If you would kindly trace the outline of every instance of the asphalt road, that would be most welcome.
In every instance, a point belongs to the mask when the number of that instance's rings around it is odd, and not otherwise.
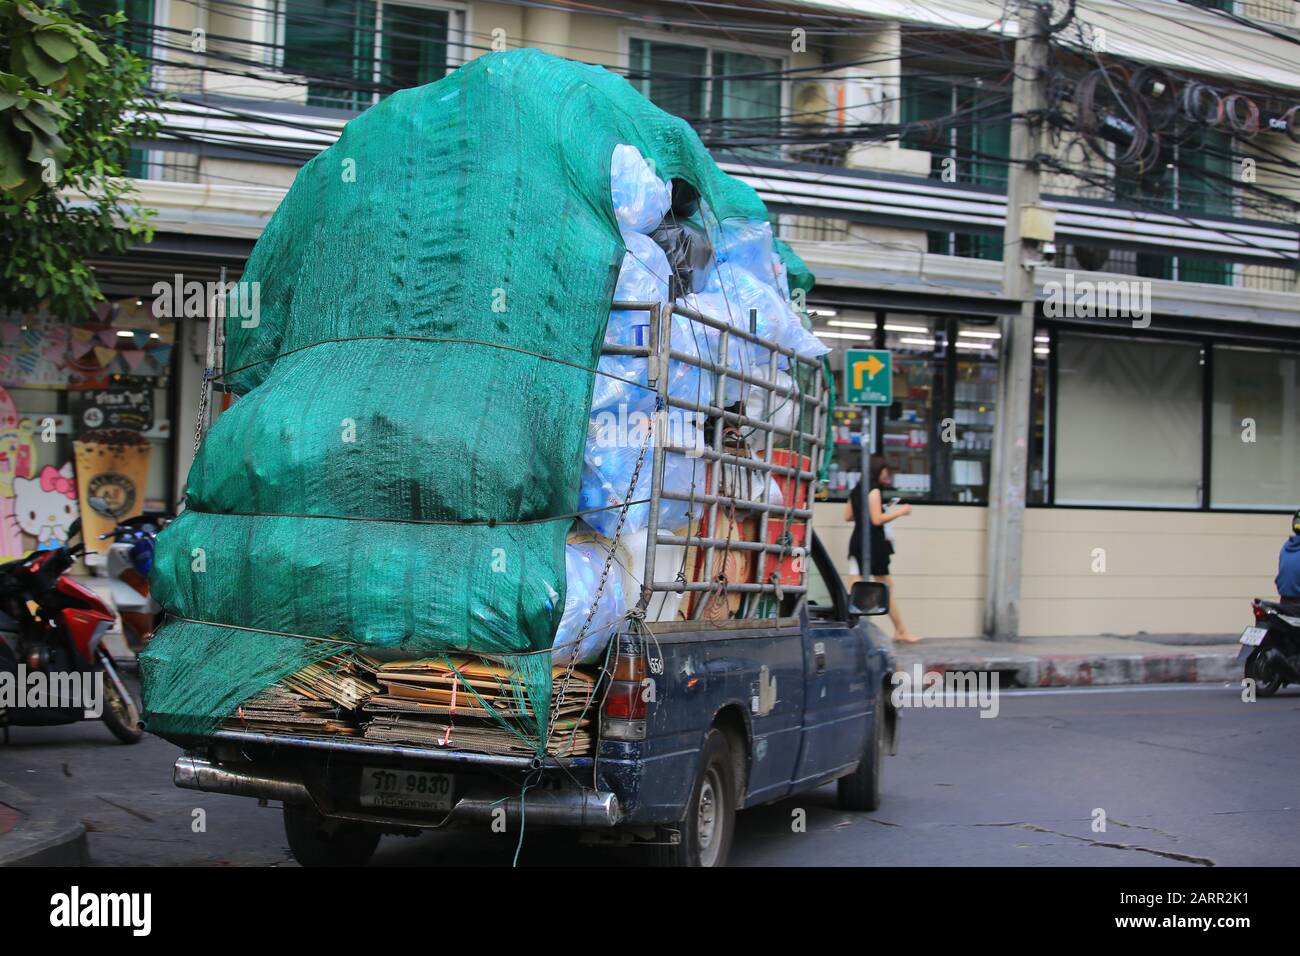
[[[740,814],[732,865],[1036,865],[1109,866],[1296,865],[1300,858],[1300,688],[1289,688],[1273,699],[1246,704],[1230,686],[1176,686],[1005,692],[998,717],[984,720],[973,710],[913,710],[904,712],[899,756],[886,759],[884,805],[874,814],[840,812],[833,787]],[[86,723],[57,728],[14,728],[10,746],[0,745],[0,778],[84,820],[95,865],[293,865],[282,833],[280,812],[246,799],[177,791],[169,781],[176,748],[152,736],[133,748],[118,744],[101,724]],[[509,865],[518,837],[477,828],[414,838],[385,837],[374,862],[389,865]],[[571,833],[535,830],[526,835],[520,863],[569,865],[636,863],[636,854],[613,849],[577,848]],[[1093,831],[1096,810],[1105,811],[1105,832]],[[206,828],[195,833],[194,810],[204,811]],[[791,825],[798,815],[807,818],[803,833]]]

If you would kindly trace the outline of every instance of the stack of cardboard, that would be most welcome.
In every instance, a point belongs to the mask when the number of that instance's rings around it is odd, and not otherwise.
[[[489,662],[464,658],[451,658],[387,663],[380,667],[376,676],[384,691],[366,701],[362,709],[370,718],[365,726],[364,738],[379,742],[473,750],[487,753],[531,755],[535,750],[529,741],[535,734],[532,708],[504,667]],[[559,667],[553,670],[551,709],[556,713],[555,731],[547,749],[551,755],[584,755],[593,752],[595,739],[595,675],[575,669],[562,701],[560,695],[564,671]]]
[[[382,689],[374,680],[377,663],[361,655],[341,655],[322,662],[310,665],[249,699],[226,722],[226,728],[260,732],[318,736],[361,736],[359,709],[362,703]]]
[[[281,685],[313,699],[326,699],[346,710],[355,710],[367,699],[380,691],[380,686],[374,681],[379,663],[363,655],[341,655],[306,667],[281,681]]]
[[[311,736],[361,736],[361,729],[354,715],[340,712],[334,704],[325,700],[313,699],[278,685],[273,685],[246,701],[224,725],[228,729],[256,732]]]

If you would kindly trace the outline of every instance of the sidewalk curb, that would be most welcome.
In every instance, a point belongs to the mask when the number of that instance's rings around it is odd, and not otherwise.
[[[13,829],[6,833],[0,833],[0,867],[47,866],[85,866],[89,860],[85,828],[80,821],[71,819],[40,803],[33,797],[0,781],[0,803],[17,812],[20,818]]]
[[[982,657],[967,655],[930,659],[901,652],[897,657],[902,668],[909,670],[919,662],[924,673],[965,672],[999,672],[1005,685],[1020,687],[1080,687],[1118,685],[1237,682],[1243,672],[1234,654],[1185,653],[1161,655],[1065,655]]]

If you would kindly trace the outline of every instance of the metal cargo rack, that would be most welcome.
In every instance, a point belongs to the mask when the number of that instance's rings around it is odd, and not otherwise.
[[[789,528],[792,522],[812,522],[813,483],[817,480],[825,447],[826,400],[823,359],[809,359],[756,334],[756,310],[749,311],[749,330],[681,306],[615,301],[610,311],[641,311],[649,313],[648,344],[635,346],[604,345],[601,354],[641,357],[647,360],[647,384],[657,395],[645,572],[639,606],[644,611],[655,592],[707,592],[719,588],[716,581],[659,580],[655,563],[656,547],[662,545],[705,549],[704,570],[710,576],[719,550],[756,552],[756,578],[761,577],[766,556],[775,555],[776,570],[768,580],[723,583],[725,591],[745,595],[741,617],[754,617],[762,595],[803,595],[806,591],[806,571],[799,569],[799,585],[782,585],[779,580],[782,560],[809,546],[806,538],[801,550],[786,540],[768,543],[769,522],[775,517]],[[711,463],[704,491],[683,493],[662,490],[667,454],[678,453]],[[666,443],[665,426],[668,409],[701,414],[712,423],[711,441],[701,449]],[[714,376],[712,395],[699,403],[669,394],[669,361],[688,364]],[[674,535],[661,528],[661,506],[664,499],[703,504],[708,517],[706,537],[688,527],[686,535]],[[697,357],[677,347],[672,338],[674,314],[717,334],[716,355]],[[757,541],[715,538],[721,510],[759,514]],[[762,484],[762,500],[719,493],[721,466],[732,466]],[[766,377],[727,366],[731,349],[737,341],[767,350]],[[736,426],[762,436],[750,457],[729,453],[723,441],[726,426]],[[789,429],[772,423],[777,400],[795,402]],[[780,504],[772,501],[773,476],[790,478],[791,500]],[[726,391],[729,380],[743,383],[739,411],[727,410]],[[747,417],[749,389],[758,389],[762,397],[762,419]],[[777,375],[782,357],[788,361],[789,386],[777,383]],[[773,461],[774,451],[790,451],[792,467]],[[805,507],[798,509],[798,483],[808,481]],[[698,620],[708,602],[697,600],[690,616]],[[799,385],[805,376],[811,386],[805,391]],[[805,456],[811,464],[807,471],[801,467]]]

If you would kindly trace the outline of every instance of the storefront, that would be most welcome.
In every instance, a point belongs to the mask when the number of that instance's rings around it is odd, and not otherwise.
[[[997,387],[999,334],[991,318],[967,315],[823,308],[814,306],[824,342],[832,346],[831,367],[842,382],[845,348],[886,348],[893,356],[893,404],[878,413],[878,436],[873,450],[886,454],[893,466],[896,490],[910,501],[940,504],[986,504]],[[824,500],[844,501],[860,477],[863,409],[839,404],[833,411],[833,453]]]
[[[1109,319],[1058,321],[1040,314],[1035,327],[1020,605],[1022,635],[1075,633],[1230,633],[1249,615],[1249,598],[1270,595],[1277,556],[1300,496],[1300,334],[1293,316],[1258,312],[1255,321],[1229,320],[1227,301],[1200,304],[1214,319],[1193,314],[1196,287],[1159,282],[1150,322]],[[895,470],[895,495],[916,506],[911,516],[897,523],[893,573],[909,626],[927,637],[971,637],[982,633],[987,539],[989,463],[995,435],[1001,337],[995,318],[960,308],[853,308],[845,291],[831,301],[811,302],[817,331],[832,348],[831,365],[842,380],[845,348],[888,348],[893,353],[893,405],[880,409],[873,450],[885,454]],[[849,528],[843,505],[861,470],[862,409],[836,408],[832,467],[815,518],[821,536],[843,572],[847,570]],[[1159,311],[1161,294],[1178,310]]]
[[[1300,502],[1300,332],[1294,329],[1168,320],[1152,322],[1150,329],[1116,331],[1114,324],[1057,324],[1044,329],[1046,361],[1036,366],[1035,417],[1047,423],[1048,441],[1035,447],[1031,469],[1042,478],[1028,490],[1030,503],[1052,506],[1290,513]]]
[[[69,526],[93,496],[112,512],[105,520],[149,510],[173,510],[176,501],[175,450],[172,433],[177,325],[173,319],[154,316],[149,287],[142,286],[135,294],[116,294],[81,321],[61,321],[42,314],[0,316],[0,511],[3,515],[0,554],[9,557],[67,542]]]

